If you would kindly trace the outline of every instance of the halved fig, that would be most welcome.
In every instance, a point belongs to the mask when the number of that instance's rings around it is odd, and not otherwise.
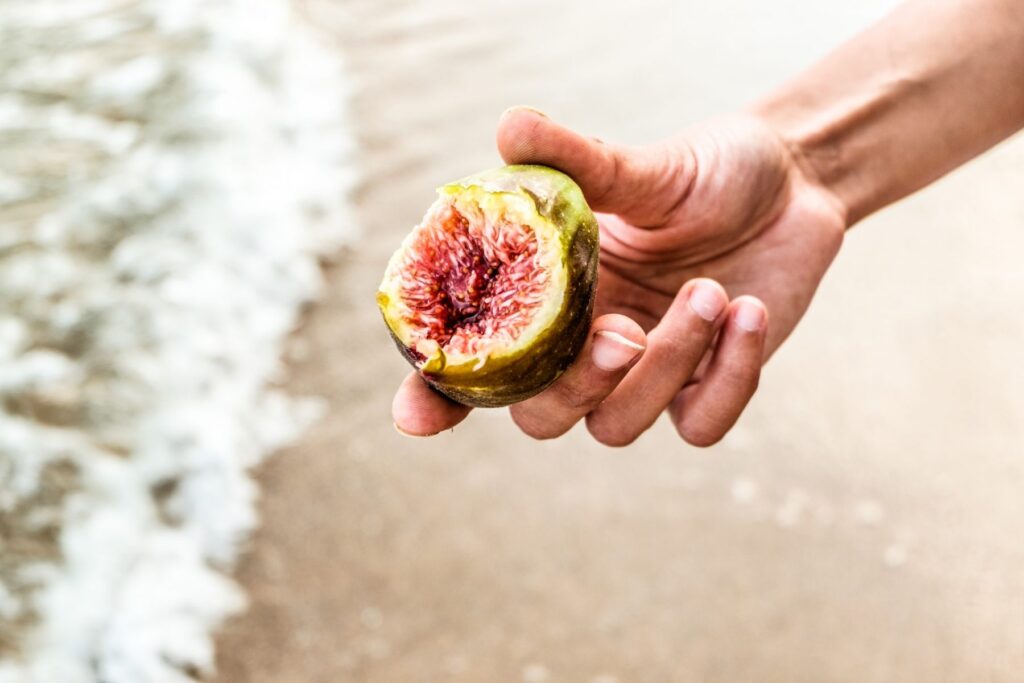
[[[588,334],[597,280],[598,225],[577,184],[563,173],[546,167],[519,165],[490,170],[440,187],[438,198],[390,260],[376,298],[392,337],[405,357],[434,388],[458,402],[481,407],[504,406],[533,396],[555,381],[581,351]]]

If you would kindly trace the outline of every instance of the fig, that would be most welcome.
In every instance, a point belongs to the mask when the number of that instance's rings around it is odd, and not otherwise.
[[[460,403],[480,407],[502,407],[534,396],[555,381],[580,353],[588,335],[597,281],[598,225],[577,184],[565,174],[541,165],[513,165],[481,172],[438,188],[438,198],[390,259],[376,299],[393,340],[405,357],[434,389]]]

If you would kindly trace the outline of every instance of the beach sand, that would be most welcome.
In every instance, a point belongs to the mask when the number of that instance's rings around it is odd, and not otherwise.
[[[697,3],[639,0],[596,11],[586,1],[490,3],[315,0],[305,5],[311,21],[336,38],[356,81],[355,113],[365,178],[356,198],[364,240],[330,267],[327,296],[310,312],[289,353],[292,392],[325,396],[330,413],[300,441],[261,467],[263,525],[237,575],[251,594],[252,608],[219,636],[219,683],[434,682],[774,682],[1019,681],[1024,667],[1024,355],[1024,277],[1019,256],[1024,245],[1024,140],[1018,139],[854,229],[800,329],[766,368],[759,393],[734,433],[709,452],[686,447],[664,421],[627,450],[601,448],[580,427],[560,440],[537,443],[517,433],[504,411],[479,411],[452,432],[424,440],[403,438],[390,425],[390,396],[407,369],[388,339],[372,298],[387,257],[422,214],[440,183],[498,163],[493,146],[494,123],[504,107],[524,102],[601,139],[643,143],[745,103],[875,18],[892,2],[824,3],[809,1]]]

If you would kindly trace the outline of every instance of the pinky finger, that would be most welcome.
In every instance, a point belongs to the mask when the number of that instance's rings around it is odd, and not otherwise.
[[[682,438],[692,445],[706,447],[718,442],[735,423],[757,388],[761,370],[767,326],[767,313],[762,303],[756,298],[745,296],[736,299],[729,307],[727,320],[717,347],[699,383],[687,387],[676,396],[669,409],[672,420]]]

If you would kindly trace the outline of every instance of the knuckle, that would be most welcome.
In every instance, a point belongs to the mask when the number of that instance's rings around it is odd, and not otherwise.
[[[549,426],[543,426],[535,423],[531,423],[524,427],[520,424],[520,429],[529,437],[536,440],[550,440],[556,438],[562,434],[564,430],[557,430]]]
[[[691,334],[665,334],[650,342],[648,352],[652,357],[660,361],[666,370],[675,373],[675,368],[680,368],[692,371],[685,374],[689,375],[695,369],[706,352],[707,340],[702,337]]]
[[[668,198],[672,201],[666,201],[657,216],[656,224],[665,224],[678,212],[690,193],[695,176],[694,154],[688,145],[678,145],[671,148],[657,160],[653,165],[657,170],[653,175],[658,185],[655,196]]]
[[[760,382],[760,368],[754,364],[747,366],[729,366],[724,369],[722,379],[722,383],[728,387],[731,394],[748,398],[754,394],[758,387]]]
[[[601,444],[610,447],[624,447],[633,443],[638,436],[601,420],[593,420],[587,419],[587,428],[592,437]]]
[[[581,389],[579,386],[569,382],[557,382],[550,388],[559,404],[571,409],[575,412],[586,412],[596,407],[601,402],[601,396],[595,394]]]
[[[624,171],[622,155],[618,153],[603,142],[600,146],[601,151],[604,156],[606,168],[610,168],[610,172],[605,177],[606,182],[600,190],[600,196],[603,200],[610,195],[614,188],[618,187]]]
[[[692,446],[703,448],[709,447],[719,442],[724,436],[724,432],[713,428],[708,425],[702,425],[694,421],[684,420],[677,424],[677,430],[682,439]]]
[[[513,410],[511,413],[513,421],[522,432],[531,438],[538,440],[548,440],[556,438],[564,434],[567,429],[548,420],[541,419],[536,416],[528,415],[518,411]]]

